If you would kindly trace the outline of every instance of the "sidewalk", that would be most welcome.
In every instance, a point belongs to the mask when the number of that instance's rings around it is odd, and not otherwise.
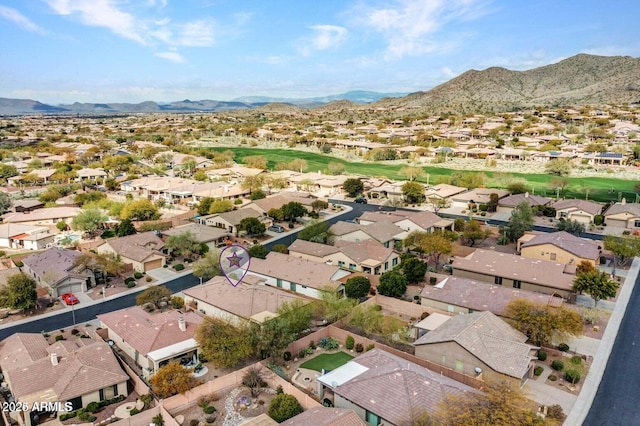
[[[552,386],[544,384],[548,377],[554,371],[547,365],[537,364],[544,368],[543,374],[536,379],[529,379],[524,386],[523,390],[527,396],[534,400],[538,404],[546,406],[551,406],[555,404],[559,404],[565,413],[570,413],[577,399],[577,396],[567,392],[565,392]]]

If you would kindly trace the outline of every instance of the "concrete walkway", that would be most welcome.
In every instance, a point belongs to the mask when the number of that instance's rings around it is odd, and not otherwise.
[[[569,345],[570,350],[582,355],[586,355],[588,356],[595,357],[596,354],[601,343],[601,340],[584,336],[578,337],[566,337],[559,339],[554,338],[552,342],[555,347],[561,343],[565,343]]]
[[[540,364],[538,364],[544,368],[543,374],[536,379],[529,379],[524,386],[523,390],[526,395],[540,405],[551,406],[555,404],[559,404],[565,413],[571,412],[577,398],[577,396],[559,389],[553,386],[545,384],[545,382],[549,375],[553,373],[553,370],[548,366]]]

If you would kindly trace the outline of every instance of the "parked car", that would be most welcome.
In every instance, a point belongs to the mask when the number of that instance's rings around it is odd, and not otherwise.
[[[79,301],[76,296],[72,293],[64,293],[66,294],[62,294],[61,297],[66,304],[69,305],[74,305],[79,303]]]
[[[359,197],[355,199],[354,202],[360,204],[367,204],[367,199],[363,197]]]
[[[279,225],[273,225],[268,227],[268,230],[273,232],[280,233],[284,232],[285,230],[283,226]]]

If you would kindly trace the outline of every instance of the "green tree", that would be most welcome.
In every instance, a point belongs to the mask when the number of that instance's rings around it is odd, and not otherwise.
[[[159,303],[162,301],[167,301],[171,295],[171,290],[163,286],[159,285],[148,288],[136,296],[136,305],[144,305],[150,303],[154,305],[155,307],[159,307]]]
[[[266,194],[260,189],[253,191],[250,196],[250,200],[253,201],[262,199],[266,198]]]
[[[349,178],[344,181],[342,188],[347,194],[348,197],[355,197],[362,193],[364,189],[364,184],[360,179],[354,178]]]
[[[334,161],[330,161],[327,166],[327,168],[328,174],[333,175],[340,175],[344,173],[345,171],[345,167],[343,163],[336,162]]]
[[[487,176],[483,173],[475,172],[455,172],[451,174],[450,184],[453,185],[471,189],[478,188],[483,186]]]
[[[509,303],[505,308],[503,312],[503,317],[508,318],[510,323],[518,330],[527,336],[533,344],[538,346],[550,344],[551,340],[555,333],[570,335],[581,335],[583,327],[581,315],[576,311],[562,306],[556,307],[534,303],[524,299],[516,299]]]
[[[556,229],[559,231],[564,231],[574,235],[578,237],[583,233],[584,233],[586,229],[585,224],[574,220],[561,220],[557,222]]]
[[[121,219],[129,219],[133,221],[141,221],[156,220],[160,218],[160,214],[157,207],[149,200],[145,199],[133,201],[125,204],[121,211],[120,216]]]
[[[224,199],[215,199],[211,204],[209,210],[209,214],[217,214],[227,212],[233,210],[233,204],[230,200]]]
[[[0,215],[6,213],[11,208],[12,204],[12,203],[11,199],[9,195],[3,192],[0,192]]]
[[[284,352],[290,343],[296,340],[297,336],[291,328],[287,320],[283,318],[277,317],[266,321],[260,325],[252,325],[250,333],[250,337],[251,347],[253,347],[256,355],[263,359],[270,358],[272,362],[282,359]]]
[[[534,216],[532,208],[527,203],[523,201],[516,206],[512,211],[506,230],[506,235],[509,240],[515,242],[527,231],[532,229],[534,222]]]
[[[241,183],[242,188],[250,191],[250,193],[260,190],[264,184],[264,179],[265,179],[264,175],[259,174],[259,175],[250,176],[246,176]]]
[[[323,244],[329,244],[333,235],[329,231],[329,225],[325,222],[319,222],[314,220],[309,222],[297,235],[299,239]]]
[[[200,259],[193,263],[192,267],[192,271],[193,275],[204,280],[208,280],[216,276],[222,276],[219,263],[219,252],[216,250],[207,253]]]
[[[257,258],[264,259],[266,258],[269,252],[269,249],[264,246],[260,244],[254,244],[248,249],[248,253],[249,253],[251,257]]]
[[[312,210],[316,212],[320,212],[320,211],[328,208],[330,204],[326,201],[322,200],[317,199],[319,200],[314,200],[311,204]]]
[[[359,299],[366,296],[369,292],[371,288],[370,282],[368,278],[364,276],[355,276],[347,280],[345,284],[345,295],[350,298]]]
[[[404,247],[414,247],[426,255],[432,257],[434,261],[436,270],[438,266],[442,255],[449,255],[452,251],[452,242],[442,233],[428,233],[420,231],[412,231],[404,241]]]
[[[166,398],[173,395],[186,392],[200,384],[200,381],[194,377],[191,370],[184,367],[176,361],[172,361],[162,367],[151,377],[150,382],[152,388],[155,394],[162,398]]]
[[[188,231],[177,235],[173,235],[167,238],[165,246],[173,254],[187,258],[196,257],[202,253],[202,247],[196,236],[192,232]]]
[[[426,263],[416,257],[413,256],[408,258],[402,262],[401,267],[402,273],[406,279],[408,283],[414,284],[419,283],[424,281],[424,278],[428,268]]]
[[[303,412],[303,408],[294,396],[292,395],[282,393],[275,396],[269,405],[268,414],[272,419],[279,423],[281,423]]]
[[[242,162],[246,167],[259,169],[266,170],[268,167],[268,162],[266,157],[261,155],[255,155],[253,156],[248,156],[243,158]]]
[[[398,173],[405,178],[410,181],[414,181],[419,179],[425,176],[424,168],[418,167],[412,167],[408,166],[400,169]]]
[[[587,260],[582,260],[577,264],[576,269],[576,275],[578,275],[590,272],[594,272],[597,270],[596,269],[592,262],[591,262]]]
[[[348,315],[349,313],[357,303],[356,301],[344,296],[330,287],[322,289],[320,296],[321,298],[319,306],[319,315],[323,316],[326,321],[332,323]]]
[[[288,254],[289,252],[287,245],[283,244],[276,244],[272,247],[272,251],[285,254]]]
[[[511,182],[507,185],[507,190],[512,194],[518,194],[530,192],[530,188],[529,185],[526,180],[522,179],[522,180],[518,179]]]
[[[411,204],[418,204],[424,202],[426,198],[424,194],[424,187],[421,183],[409,181],[404,183],[401,188],[404,197],[407,202]]]
[[[0,306],[13,309],[31,309],[37,306],[37,298],[36,283],[33,279],[22,273],[20,273],[10,276],[6,280],[6,285],[0,289]]]
[[[66,222],[62,220],[59,220],[56,224],[56,228],[61,232],[63,232],[67,230],[68,228],[68,226]]]
[[[306,208],[300,203],[292,201],[283,205],[281,208],[285,220],[288,220],[293,222],[296,218],[304,216],[307,212]]]
[[[0,163],[0,179],[6,180],[8,178],[13,177],[18,175],[18,172],[16,167],[12,165],[9,165]]]
[[[135,234],[137,231],[133,224],[131,220],[125,219],[119,223],[115,225],[114,229],[117,237],[122,237]]]
[[[80,207],[87,203],[92,202],[96,202],[103,199],[107,198],[107,196],[104,192],[98,191],[88,191],[90,192],[80,193],[75,195],[74,200]]]
[[[600,300],[615,297],[619,284],[618,282],[610,279],[608,272],[592,271],[579,274],[575,277],[573,284],[574,290],[581,293],[583,292],[589,294],[594,301],[594,307],[597,307],[597,304]]]
[[[545,171],[550,174],[558,176],[566,176],[570,174],[573,167],[571,161],[565,158],[556,158],[558,159],[549,160],[545,165]]]
[[[281,209],[277,208],[270,208],[267,213],[268,217],[270,217],[275,221],[279,222],[284,220],[284,216]]]
[[[296,299],[290,302],[283,302],[277,311],[280,318],[287,322],[289,331],[295,335],[296,337],[303,331],[310,328],[312,315],[312,305],[304,302],[300,299]]]
[[[465,225],[463,233],[463,237],[469,241],[469,245],[473,247],[475,244],[476,240],[483,240],[491,235],[491,230],[483,228],[479,221],[472,219],[465,223]]]
[[[398,272],[394,271],[389,271],[384,273],[380,277],[380,283],[377,288],[378,293],[384,296],[394,297],[398,298],[404,295],[406,291],[407,287],[407,279],[403,275]]]
[[[614,265],[620,266],[624,266],[631,258],[640,256],[640,238],[632,236],[622,236],[606,235],[604,238],[604,248],[610,251],[614,256]]]
[[[210,211],[211,206],[215,199],[211,197],[205,197],[200,200],[200,201],[197,208],[198,214],[202,216],[208,215]]]
[[[248,329],[243,326],[237,326],[227,321],[214,317],[206,316],[196,330],[195,337],[204,356],[213,363],[216,367],[223,368],[228,368],[236,366],[239,362],[249,357],[252,353],[252,347]]]
[[[103,226],[103,225],[108,219],[106,215],[99,209],[84,209],[72,219],[72,228],[76,230],[80,230],[88,234],[90,238],[94,237]]]
[[[569,185],[570,182],[569,179],[562,177],[554,177],[549,181],[549,185],[555,192],[556,190],[557,195],[562,196],[564,195],[565,188]]]
[[[489,202],[487,204],[487,212],[496,212],[499,200],[499,195],[496,193],[491,193]]]
[[[252,237],[255,236],[262,236],[266,231],[266,226],[258,219],[254,217],[248,217],[241,219],[241,220],[238,226],[238,229],[246,232],[248,236]]]

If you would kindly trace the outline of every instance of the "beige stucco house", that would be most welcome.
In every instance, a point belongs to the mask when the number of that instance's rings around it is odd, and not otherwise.
[[[127,264],[132,264],[134,271],[143,272],[163,267],[166,261],[166,256],[160,251],[164,246],[164,242],[153,231],[150,231],[107,240],[96,248],[97,253],[109,253],[119,255],[122,261]]]
[[[636,229],[640,228],[640,204],[628,204],[624,198],[622,202],[616,203],[607,209],[604,214],[605,222],[608,226],[629,229]]]
[[[594,265],[598,264],[602,249],[602,245],[593,240],[580,238],[564,231],[558,231],[560,232],[535,234],[527,233],[520,238],[517,243],[518,248],[522,257],[545,260],[572,265],[577,265],[582,261],[586,261]]]

